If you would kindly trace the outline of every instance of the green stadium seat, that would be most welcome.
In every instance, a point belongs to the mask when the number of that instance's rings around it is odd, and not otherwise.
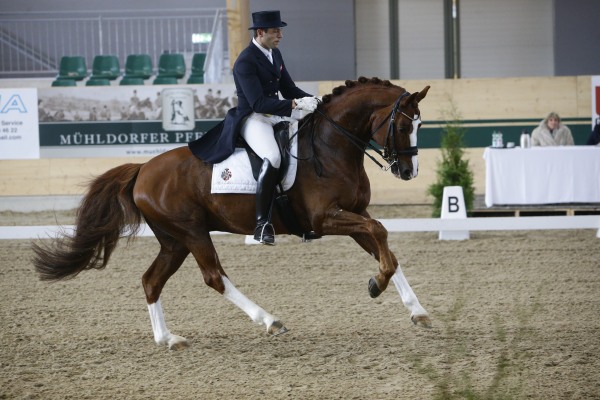
[[[190,75],[187,81],[188,84],[203,84],[204,82],[204,78],[203,76],[195,75],[197,76],[191,75]]]
[[[156,85],[162,85],[177,84],[177,78],[174,76],[163,76],[159,75],[154,79],[153,84]]]
[[[195,53],[192,59],[192,64],[191,73],[188,79],[187,84],[200,84],[204,83],[204,65],[206,58],[206,53]]]
[[[140,77],[130,76],[124,76],[119,83],[119,85],[144,85],[144,78]]]
[[[110,86],[110,80],[107,78],[101,78],[92,76],[88,81],[87,80],[85,86]]]
[[[147,79],[151,77],[153,73],[153,68],[152,61],[149,55],[145,54],[132,54],[127,56],[125,68],[125,77],[139,77],[145,79]]]
[[[92,71],[92,78],[103,78],[113,80],[120,76],[120,66],[119,61],[117,56],[111,55],[98,55],[94,57]]]
[[[175,77],[180,80],[185,75],[186,69],[185,62],[183,54],[161,54],[159,59],[158,72],[158,76],[168,76]]]
[[[53,81],[51,85],[53,87],[72,87],[77,86],[76,81],[77,80],[71,79],[57,79]]]
[[[87,68],[85,58],[81,56],[62,56],[60,62],[58,79],[60,80],[65,79],[79,81],[83,80],[87,75]]]

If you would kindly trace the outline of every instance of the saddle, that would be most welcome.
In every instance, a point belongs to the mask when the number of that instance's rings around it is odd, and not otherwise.
[[[281,155],[281,163],[278,174],[278,189],[275,195],[275,209],[284,224],[290,233],[299,237],[305,242],[322,237],[312,231],[308,232],[303,231],[295,213],[292,208],[290,200],[287,194],[285,194],[282,181],[285,176],[290,165],[290,151],[289,153],[290,144],[289,129],[290,123],[286,121],[282,121],[273,126],[275,138]],[[264,160],[257,155],[240,135],[237,147],[241,147],[245,149],[249,158],[253,176],[255,180],[258,180],[259,171]]]

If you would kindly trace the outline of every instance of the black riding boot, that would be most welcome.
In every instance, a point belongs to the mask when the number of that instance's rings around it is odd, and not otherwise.
[[[256,198],[256,215],[257,225],[254,234],[254,239],[264,244],[273,245],[275,240],[273,227],[271,223],[271,214],[273,203],[275,190],[277,182],[278,170],[272,166],[268,159],[265,158],[258,176]]]

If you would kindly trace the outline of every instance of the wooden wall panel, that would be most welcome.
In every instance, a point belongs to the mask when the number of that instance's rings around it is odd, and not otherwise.
[[[490,119],[543,118],[551,111],[556,111],[564,118],[590,116],[591,108],[591,76],[581,76],[577,77],[543,77],[488,79],[426,80],[394,80],[393,83],[403,87],[410,92],[419,91],[428,85],[432,87],[423,103],[422,110],[428,121],[444,119],[444,114],[448,109],[451,100],[465,120]],[[344,84],[344,81],[319,82],[319,93],[324,94],[330,93],[333,88]]]
[[[147,161],[148,157],[131,157],[127,158],[80,158],[58,159],[20,160],[0,160],[0,196],[50,195],[79,195],[83,193],[87,182],[94,177],[118,165],[131,162],[140,163]]]
[[[2,196],[82,195],[86,184],[94,177],[118,165],[130,162],[142,163],[148,158],[139,158],[121,158],[55,159],[29,160],[6,160],[0,161],[0,192]],[[427,187],[435,181],[436,177],[435,171],[437,163],[441,158],[441,152],[437,149],[422,149],[419,155],[419,177],[410,181],[403,181],[395,177],[389,172],[384,172],[369,159],[365,157],[365,165],[372,187],[372,201],[376,204],[417,204],[430,203],[431,199],[426,194]],[[474,148],[465,150],[475,175],[476,193],[484,193],[485,185],[485,165],[482,157],[483,149]]]

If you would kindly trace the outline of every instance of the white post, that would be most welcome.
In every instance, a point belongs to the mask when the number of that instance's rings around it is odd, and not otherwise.
[[[467,217],[463,191],[462,186],[449,186],[444,187],[441,214],[441,219],[466,219]],[[466,240],[470,238],[469,231],[439,231],[439,240]]]

